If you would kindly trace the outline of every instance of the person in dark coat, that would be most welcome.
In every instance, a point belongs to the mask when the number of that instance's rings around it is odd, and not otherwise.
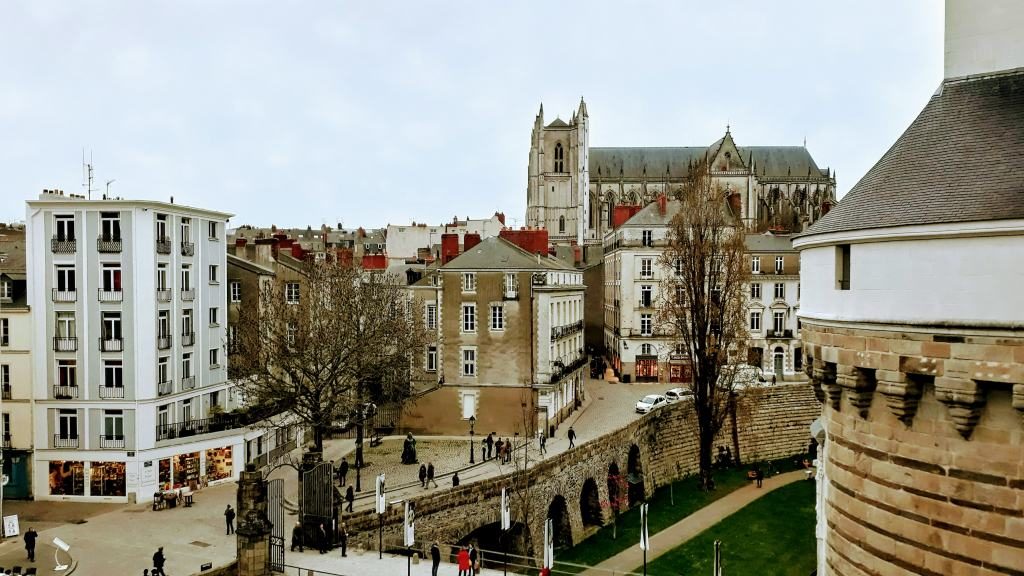
[[[354,494],[354,488],[350,485],[347,489],[345,496],[345,499],[347,503],[346,510],[348,512],[353,512]]]
[[[293,528],[291,536],[291,550],[293,553],[297,547],[300,552],[304,552],[304,547],[302,531],[302,527],[300,522],[296,522]]]
[[[574,441],[576,437],[576,433],[571,425],[567,433],[567,437],[569,440],[569,448],[573,448],[574,446]]]
[[[470,563],[470,576],[475,576],[477,571],[478,553],[477,549],[471,543],[468,548],[468,551]]]
[[[164,571],[165,558],[163,552],[163,547],[159,547],[152,557],[154,568],[152,572],[153,576],[166,576],[166,573]]]
[[[511,460],[513,450],[513,446],[509,439],[506,437],[504,447],[505,445],[505,463],[509,463]]]
[[[349,470],[349,464],[344,456],[338,468],[338,474],[340,485],[344,487],[347,481],[347,474]]]
[[[458,487],[460,482],[459,477],[457,472],[455,472],[452,477],[452,486],[454,487]]]
[[[486,459],[488,460],[493,457],[493,451],[495,440],[494,442],[493,432],[489,433],[485,440],[487,447],[487,455]]]
[[[440,548],[436,540],[432,545],[430,549],[431,558],[432,564],[432,576],[438,576],[438,571],[441,558]]]
[[[425,465],[421,464],[419,469],[418,476],[422,488],[426,487],[427,474],[427,470]]]
[[[34,528],[30,527],[23,537],[29,561],[34,562],[35,560],[35,546],[38,535]]]
[[[326,554],[329,549],[330,540],[322,522],[318,528],[318,545],[320,554]]]
[[[764,471],[759,464],[755,470],[756,486],[761,489],[764,477]]]
[[[503,452],[503,447],[504,443],[499,437],[495,443],[495,454],[499,459],[500,463]]]
[[[434,483],[434,487],[438,487],[435,478],[435,470],[434,466],[431,461],[427,466],[427,487],[429,487],[430,483]]]
[[[348,536],[347,531],[347,525],[344,523],[342,523],[339,530],[339,541],[342,553],[342,557],[347,557],[347,540]]]
[[[229,503],[226,508],[224,514],[226,522],[226,534],[230,535],[234,533],[234,520],[236,516],[235,512]]]

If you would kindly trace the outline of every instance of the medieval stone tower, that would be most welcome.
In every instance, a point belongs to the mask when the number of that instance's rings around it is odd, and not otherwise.
[[[587,201],[589,185],[589,119],[585,102],[581,99],[579,106],[568,123],[556,117],[548,126],[544,124],[543,104],[537,114],[531,136],[531,145],[529,158],[527,200],[527,226],[546,228],[553,243],[568,244],[573,242],[582,245],[587,235],[586,224],[589,219],[589,205]]]

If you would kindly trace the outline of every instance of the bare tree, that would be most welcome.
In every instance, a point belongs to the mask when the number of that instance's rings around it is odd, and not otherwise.
[[[738,214],[734,213],[723,190],[711,180],[706,161],[694,166],[677,202],[672,203],[677,208],[668,226],[667,245],[659,262],[667,271],[658,312],[658,321],[665,333],[670,334],[691,363],[693,400],[699,443],[699,465],[701,484],[706,489],[713,487],[712,470],[712,451],[715,438],[736,405],[735,386],[739,372],[732,363],[746,356],[747,328],[746,324],[748,269],[745,256],[744,228]]]
[[[313,431],[315,450],[322,450],[324,437],[334,423],[361,413],[365,402],[399,402],[408,397],[413,373],[419,369],[426,339],[422,318],[413,309],[409,295],[397,278],[332,261],[317,262],[311,259],[305,263],[298,292],[280,277],[261,287],[259,305],[240,310],[237,332],[237,353],[231,358],[247,405],[269,412],[286,412]]]

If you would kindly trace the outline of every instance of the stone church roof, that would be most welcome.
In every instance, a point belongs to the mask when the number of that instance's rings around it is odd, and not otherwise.
[[[1012,73],[982,79],[945,82],[915,120],[883,156],[829,213],[812,225],[802,236],[883,227],[1024,218],[1024,69]]]
[[[621,174],[624,180],[642,180],[646,167],[646,177],[650,182],[665,177],[666,169],[670,178],[682,178],[688,176],[689,166],[708,155],[713,156],[722,143],[721,139],[708,147],[591,147],[589,154],[589,164],[590,180],[595,181],[599,175],[602,180],[615,181]],[[825,178],[825,171],[818,167],[807,149],[801,146],[751,146],[737,148],[743,162],[748,162],[752,156],[757,176],[771,177],[806,177],[810,171],[812,178]]]

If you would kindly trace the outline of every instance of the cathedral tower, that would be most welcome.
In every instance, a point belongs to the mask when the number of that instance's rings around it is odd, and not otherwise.
[[[528,172],[528,198],[526,220],[528,226],[548,229],[552,242],[565,244],[573,242],[583,244],[586,237],[589,207],[587,202],[589,183],[589,119],[585,103],[581,97],[579,106],[568,123],[557,117],[550,124],[544,125],[543,104],[536,117],[532,133]]]

